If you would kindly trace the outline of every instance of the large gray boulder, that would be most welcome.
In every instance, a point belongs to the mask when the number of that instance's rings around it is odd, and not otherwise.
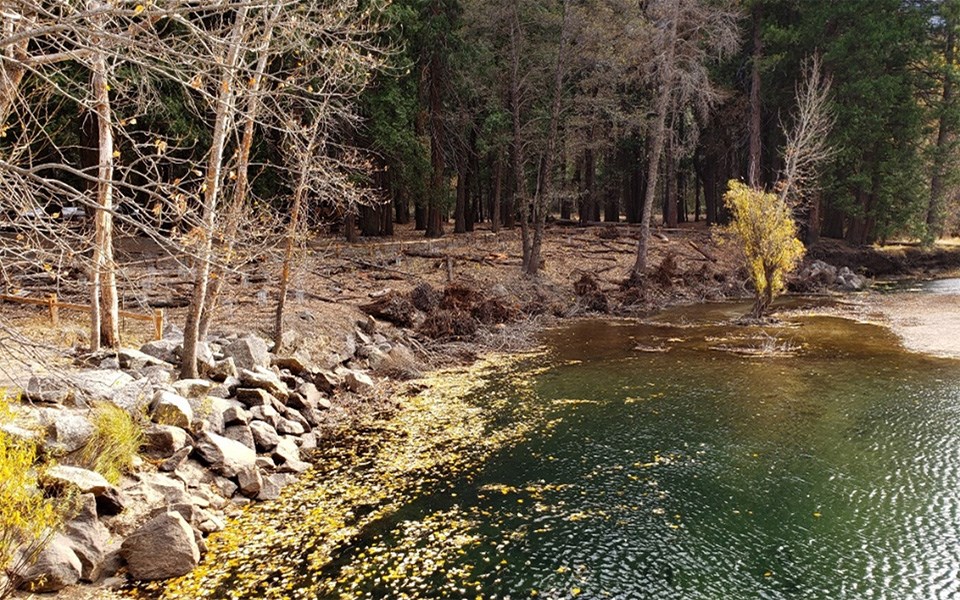
[[[143,581],[168,579],[185,575],[198,565],[200,558],[200,551],[195,539],[193,529],[178,512],[165,512],[146,523],[124,541],[121,547],[121,554],[127,563],[129,573],[134,579]]]
[[[80,413],[71,410],[58,407],[52,407],[39,410],[37,416],[46,433],[45,445],[51,450],[59,454],[69,454],[83,448],[95,433],[95,427]]]
[[[169,425],[153,424],[144,429],[144,446],[146,451],[151,454],[158,457],[165,458],[169,457],[189,444],[190,439],[186,431],[180,427]]]
[[[269,451],[275,448],[280,443],[280,438],[275,428],[271,425],[262,421],[252,421],[249,426],[255,441],[256,448],[261,451]]]
[[[81,498],[81,505],[78,514],[64,525],[63,533],[70,547],[75,553],[81,564],[81,580],[89,582],[97,581],[101,565],[105,558],[109,532],[98,518],[96,498],[91,495],[86,495]]]
[[[56,465],[46,470],[42,477],[44,486],[48,488],[75,490],[82,494],[88,494],[100,495],[114,487],[101,475],[93,471],[77,467],[65,465]]]
[[[282,402],[286,400],[290,395],[290,391],[286,384],[282,382],[278,376],[273,372],[263,367],[256,367],[253,369],[241,369],[240,374],[240,380],[244,386],[261,389],[267,392]]]
[[[78,583],[81,577],[82,569],[82,564],[65,536],[57,533],[40,553],[33,565],[30,566],[24,574],[20,585],[21,589],[34,592],[46,593],[59,591],[68,586]]]
[[[251,335],[235,341],[226,346],[223,351],[225,357],[232,358],[237,368],[242,369],[252,370],[258,367],[265,368],[270,365],[270,355],[268,351],[268,347],[265,341],[256,336]]]
[[[197,454],[216,471],[227,477],[234,477],[243,467],[256,464],[256,452],[252,449],[239,442],[210,432],[203,432],[199,437],[196,449]]]
[[[128,348],[123,348],[117,351],[117,359],[121,368],[129,370],[140,370],[146,367],[161,367],[165,369],[171,369],[173,366],[171,362],[154,356],[141,351]]]
[[[146,343],[140,348],[140,352],[153,357],[167,363],[175,363],[178,359],[176,352],[177,348],[182,345],[182,340],[174,338],[163,338],[165,339],[151,341]]]
[[[169,425],[185,429],[190,429],[194,416],[190,403],[185,397],[165,390],[158,390],[155,395],[152,420],[156,423],[163,425]]]

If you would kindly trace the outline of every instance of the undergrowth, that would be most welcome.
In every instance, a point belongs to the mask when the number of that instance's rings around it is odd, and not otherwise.
[[[0,427],[0,599],[10,596],[19,585],[23,576],[55,533],[59,530],[74,505],[71,497],[48,498],[40,491],[38,480],[49,465],[38,460],[37,442],[27,437],[14,435]],[[18,395],[8,394],[7,390],[0,388],[0,425],[11,423],[13,415],[12,405],[19,402]]]
[[[112,484],[117,484],[123,475],[133,470],[135,459],[143,442],[144,435],[141,423],[126,411],[114,405],[105,402],[96,405],[92,412],[91,420],[95,429],[94,434],[81,451],[78,459],[81,465],[99,473]]]

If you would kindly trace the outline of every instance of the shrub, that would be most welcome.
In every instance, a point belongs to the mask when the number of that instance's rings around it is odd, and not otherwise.
[[[790,208],[784,200],[776,195],[752,188],[732,179],[724,196],[725,205],[731,210],[732,220],[729,229],[737,240],[743,253],[750,278],[754,285],[755,297],[753,317],[762,318],[777,295],[784,290],[785,276],[795,269],[804,253],[804,246],[797,238],[797,228]]]
[[[113,484],[118,483],[122,475],[131,471],[136,457],[143,442],[143,429],[140,423],[126,411],[110,403],[100,403],[94,407],[92,417],[95,433],[80,452],[79,461],[84,467],[97,471]]]
[[[37,464],[37,446],[35,442],[15,437],[0,429],[0,598],[6,598],[15,590],[27,568],[32,565],[47,543],[60,528],[72,506],[69,498],[47,498],[40,492],[38,480],[47,465]],[[5,390],[0,389],[0,422],[7,422],[11,415],[10,402],[17,400],[8,396]]]

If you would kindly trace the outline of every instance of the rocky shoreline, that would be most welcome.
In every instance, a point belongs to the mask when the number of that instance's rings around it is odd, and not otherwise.
[[[336,356],[332,364],[316,365],[289,339],[284,352],[272,353],[272,345],[256,335],[215,336],[201,345],[201,379],[176,380],[183,335],[174,328],[140,348],[80,357],[83,368],[28,379],[20,402],[12,406],[13,419],[1,427],[9,437],[32,440],[43,454],[56,457],[58,464],[44,472],[41,483],[46,493],[69,493],[78,497],[78,512],[48,544],[18,582],[20,589],[33,592],[55,592],[76,584],[95,584],[106,588],[182,576],[197,566],[206,550],[205,537],[224,528],[227,520],[249,503],[277,499],[282,489],[310,467],[310,455],[329,433],[327,413],[336,402],[372,396],[377,385],[375,372],[408,377],[418,374],[418,360],[401,338],[406,332],[385,327],[382,334],[375,319],[366,317],[349,334],[351,356]],[[91,413],[102,402],[118,407],[143,422],[143,446],[134,471],[114,485],[94,471],[71,464],[95,434]]]

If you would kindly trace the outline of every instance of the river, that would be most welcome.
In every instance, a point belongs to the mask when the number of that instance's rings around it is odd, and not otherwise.
[[[923,599],[960,597],[960,362],[905,352],[895,335],[881,327],[833,317],[804,315],[764,329],[728,325],[746,306],[723,304],[672,309],[649,321],[580,321],[545,333],[542,352],[447,378],[454,391],[439,388],[417,399],[408,415],[389,427],[388,442],[358,443],[348,457],[337,455],[273,508],[254,509],[213,550],[213,559],[194,576],[169,588],[169,597],[447,598],[786,599]]]

